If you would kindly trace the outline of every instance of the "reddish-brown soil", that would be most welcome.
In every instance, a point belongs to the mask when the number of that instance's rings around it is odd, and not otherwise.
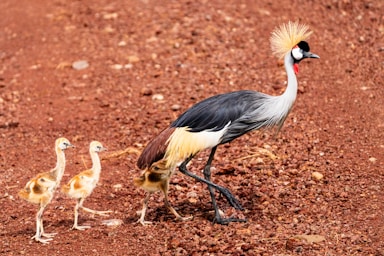
[[[317,1],[300,0],[260,1],[186,1],[132,1],[1,0],[0,5],[0,161],[0,254],[5,255],[384,255],[384,88],[384,1],[363,0]],[[300,65],[298,99],[281,132],[275,137],[272,131],[250,133],[218,149],[214,163],[213,180],[231,190],[244,207],[244,211],[232,210],[224,198],[218,199],[225,214],[248,218],[248,223],[234,223],[224,226],[212,223],[213,216],[207,187],[179,173],[172,178],[169,195],[172,205],[183,215],[193,214],[194,220],[179,223],[163,205],[161,193],[153,194],[146,219],[154,222],[152,226],[143,226],[136,222],[144,192],[134,187],[132,179],[141,173],[135,165],[140,152],[148,141],[191,105],[209,96],[240,89],[252,89],[276,95],[285,89],[285,70],[270,51],[269,39],[271,31],[278,25],[289,20],[298,20],[309,25],[314,32],[310,39],[311,51],[321,56],[320,60],[305,60]],[[47,246],[30,239],[34,234],[36,207],[20,199],[16,193],[37,173],[47,171],[55,165],[54,140],[61,135],[67,138],[77,147],[66,151],[67,167],[62,183],[89,165],[88,145],[91,140],[100,140],[110,151],[101,154],[103,171],[98,186],[85,202],[85,206],[96,209],[114,211],[108,218],[80,212],[80,223],[93,226],[85,231],[71,231],[74,202],[58,191],[43,215],[46,231],[58,233]],[[192,171],[199,174],[208,153],[203,151],[189,166]],[[86,60],[90,67],[80,70],[73,69],[72,62]],[[120,219],[123,224],[116,226],[103,226],[103,220]],[[319,180],[312,176],[314,171],[325,176]]]

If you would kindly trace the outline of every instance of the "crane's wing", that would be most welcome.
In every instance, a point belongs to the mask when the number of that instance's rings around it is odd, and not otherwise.
[[[249,131],[262,127],[266,121],[264,117],[258,114],[258,110],[269,96],[258,92],[247,90],[242,90],[213,96],[202,101],[196,104],[190,108],[171,124],[168,128],[164,130],[148,144],[140,156],[137,164],[139,168],[143,169],[150,166],[153,163],[163,158],[167,149],[168,143],[168,139],[177,128],[187,128],[188,132],[195,133],[206,131],[213,132],[217,132],[226,129],[217,144],[222,144],[230,141],[240,136]]]
[[[141,169],[144,169],[150,166],[151,164],[160,160],[163,158],[168,144],[167,143],[169,137],[170,137],[174,130],[175,129],[169,127],[164,130],[157,136],[152,139],[147,145],[142,152],[137,162],[137,166]]]
[[[252,130],[260,128],[265,123],[266,119],[261,115],[257,111],[270,96],[254,91],[246,90],[242,90],[214,96],[200,102],[190,108],[171,124],[171,127],[188,127],[190,132],[213,131],[219,131],[223,129],[227,129],[223,135],[220,144],[228,142]]]
[[[242,116],[246,115],[249,109],[253,105],[263,97],[263,95],[257,92],[244,90],[245,91],[237,91],[224,94],[220,94],[206,99],[196,104],[185,112],[176,120],[171,125],[171,127],[189,127],[189,132],[199,132],[208,130],[217,131],[222,129],[231,122],[232,123]]]

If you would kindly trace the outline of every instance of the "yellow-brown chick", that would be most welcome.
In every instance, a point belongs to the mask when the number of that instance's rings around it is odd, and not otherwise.
[[[65,138],[58,138],[55,142],[55,148],[57,159],[56,167],[50,171],[38,174],[38,175],[30,180],[23,189],[19,191],[18,195],[23,199],[31,203],[37,204],[39,205],[39,209],[36,216],[36,234],[32,238],[39,242],[43,243],[47,243],[52,240],[52,238],[56,233],[45,233],[43,225],[42,216],[45,208],[49,204],[53,197],[55,190],[59,184],[64,172],[65,168],[65,157],[64,150],[68,148],[74,146]]]
[[[71,229],[83,230],[91,227],[89,226],[78,226],[78,212],[79,208],[91,213],[106,216],[112,211],[98,211],[87,208],[82,205],[84,201],[92,192],[96,186],[99,180],[101,170],[101,166],[100,159],[98,153],[106,150],[100,142],[96,141],[91,141],[89,150],[92,161],[92,168],[84,171],[73,177],[67,184],[62,187],[62,191],[70,197],[78,200],[74,209],[74,224]]]
[[[168,195],[169,183],[171,177],[175,170],[166,167],[166,160],[160,160],[160,161],[153,163],[149,168],[145,169],[140,177],[134,178],[134,184],[139,187],[145,190],[147,194],[143,202],[143,207],[141,211],[141,216],[138,221],[143,225],[147,225],[152,223],[152,222],[144,220],[149,198],[150,198],[151,194],[157,191],[161,190],[164,194],[164,201],[165,205],[175,216],[177,221],[178,220],[184,221],[191,220],[194,216],[183,217],[171,206],[168,199]]]

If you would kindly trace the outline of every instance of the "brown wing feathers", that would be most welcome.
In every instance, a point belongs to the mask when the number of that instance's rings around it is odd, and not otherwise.
[[[170,136],[171,136],[175,129],[176,128],[169,127],[164,130],[157,136],[151,141],[148,144],[141,154],[138,160],[137,165],[140,169],[144,169],[150,166],[151,164],[160,160],[163,158],[167,148],[168,144],[168,140]]]

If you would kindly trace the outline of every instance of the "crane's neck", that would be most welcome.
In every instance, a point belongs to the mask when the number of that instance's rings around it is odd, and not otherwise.
[[[291,57],[291,52],[289,52],[285,55],[284,62],[284,63],[287,75],[287,87],[285,91],[281,96],[285,100],[288,105],[289,103],[291,108],[297,96],[297,94],[298,84],[294,68],[294,60],[292,56]]]
[[[285,55],[284,62],[288,80],[287,87],[285,91],[282,95],[276,96],[271,96],[263,108],[264,112],[261,118],[268,120],[264,125],[277,125],[277,132],[280,130],[294,103],[297,95],[297,90],[298,86],[294,66],[294,60],[290,52]]]
[[[96,178],[97,177],[100,175],[101,170],[101,166],[100,159],[98,153],[92,150],[90,150],[90,154],[92,162],[92,168],[93,174]]]
[[[56,183],[59,184],[63,176],[65,168],[66,160],[64,150],[58,147],[55,148],[57,159],[56,166],[52,171],[52,173],[56,179]]]

